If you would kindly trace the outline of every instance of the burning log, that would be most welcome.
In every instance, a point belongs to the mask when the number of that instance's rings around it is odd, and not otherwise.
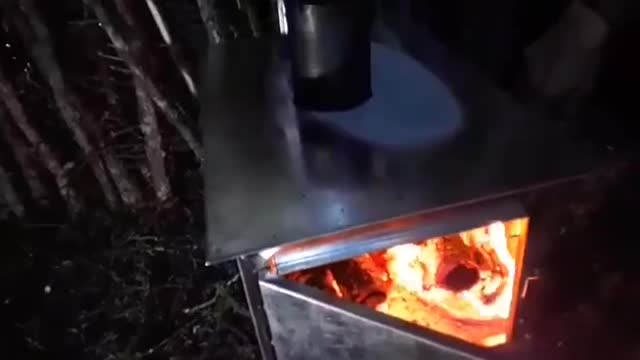
[[[517,248],[521,246],[522,227],[526,225],[526,220],[517,219],[509,223],[496,222],[484,227],[420,242],[394,246],[381,253],[366,254],[352,259],[301,272],[287,275],[289,279],[323,289],[343,299],[366,305],[388,315],[479,345],[490,347],[505,343],[510,335],[515,281],[517,275],[516,260]],[[310,281],[313,276],[319,281]],[[332,276],[323,277],[325,273]]]
[[[317,288],[321,289],[339,298],[350,299],[350,293],[344,291],[337,282],[330,267],[319,269],[311,269],[293,273],[284,276],[290,280],[308,285]]]
[[[425,272],[425,289],[437,285],[455,292],[461,291],[471,288],[479,279],[479,270],[482,263],[483,257],[478,255],[477,250],[471,246],[467,246],[459,235],[453,235],[435,239],[429,240],[433,244],[426,244],[423,248],[422,257],[426,262],[426,267],[430,267],[430,273]],[[428,251],[435,251],[436,255],[427,255]]]
[[[319,288],[343,299],[374,307],[385,299],[388,288],[391,284],[387,273],[383,266],[380,265],[380,261],[376,262],[374,258],[382,258],[381,254],[366,254],[356,258],[331,264],[323,267],[306,270],[286,275],[287,279],[306,284],[313,287]]]
[[[433,285],[456,293],[471,289],[480,282],[485,281],[491,282],[491,290],[486,284],[483,302],[490,303],[505,286],[505,279],[508,275],[505,268],[497,257],[494,250],[474,242],[466,241],[458,234],[430,240],[423,245],[420,259],[424,264],[424,289],[429,290]]]
[[[374,257],[382,255],[370,254],[366,254],[353,259],[333,264],[331,267],[335,276],[336,280],[343,288],[348,289],[349,298],[356,303],[375,303],[376,299],[380,299],[381,295],[385,295],[390,285],[389,278],[385,268],[378,265],[374,259]]]
[[[452,317],[451,314],[436,303],[427,302],[423,300],[415,293],[404,288],[399,288],[390,293],[385,302],[376,309],[420,326],[444,333],[453,333],[467,341],[479,344],[483,343],[485,339],[489,339],[495,336],[502,334],[505,328],[505,320],[499,319],[482,321]]]

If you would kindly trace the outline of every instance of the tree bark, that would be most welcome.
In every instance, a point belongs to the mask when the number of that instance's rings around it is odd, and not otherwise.
[[[166,174],[164,160],[165,154],[162,145],[162,138],[158,124],[153,104],[145,90],[145,84],[141,82],[138,77],[133,76],[134,87],[138,104],[138,112],[140,120],[140,128],[143,135],[145,145],[145,151],[148,163],[141,166],[141,171],[144,178],[150,183],[154,190],[157,199],[162,202],[168,200],[171,195],[170,184]],[[138,27],[132,12],[125,1],[115,0],[116,6],[128,26],[134,31],[141,31]],[[154,3],[151,6],[147,4],[162,35],[165,40],[174,54],[173,47],[165,25]],[[191,79],[187,72],[187,86]],[[138,47],[143,44],[137,44]]]
[[[164,161],[164,152],[162,146],[162,140],[155,113],[152,102],[148,97],[144,89],[144,85],[136,79],[134,79],[138,104],[140,121],[140,127],[145,139],[145,150],[149,163],[150,172],[152,183],[157,198],[162,202],[166,201],[170,196],[170,187],[165,168]]]
[[[53,176],[59,191],[63,199],[65,199],[72,217],[78,214],[82,207],[81,199],[70,184],[68,177],[61,163],[49,146],[43,139],[35,128],[31,124],[26,114],[22,105],[19,101],[13,88],[0,69],[0,95],[16,125],[22,132],[32,147],[36,150],[40,159],[48,170]]]
[[[13,151],[17,163],[20,169],[24,179],[29,188],[31,196],[35,202],[41,206],[46,206],[48,202],[46,187],[41,181],[36,168],[36,163],[24,139],[22,134],[18,134],[11,126],[3,108],[0,107],[0,130],[3,134],[6,142]]]
[[[207,37],[210,42],[215,43],[219,43],[221,40],[221,34],[218,23],[216,19],[216,14],[211,4],[211,0],[197,0],[197,2],[200,12],[201,17],[205,26],[207,33]]]
[[[62,117],[74,135],[76,141],[87,157],[98,181],[104,193],[110,208],[115,209],[118,203],[118,197],[109,180],[105,167],[111,174],[111,178],[119,191],[121,200],[128,206],[134,206],[141,201],[141,194],[135,185],[121,162],[105,149],[101,152],[103,161],[100,161],[100,156],[96,152],[95,143],[100,143],[101,138],[96,126],[95,120],[91,114],[82,107],[80,102],[76,96],[66,85],[60,67],[55,59],[54,51],[51,45],[51,37],[32,0],[23,0],[21,4],[35,33],[35,43],[31,48],[34,59],[40,70],[47,79],[52,89],[57,106]],[[17,22],[24,38],[29,38],[29,30],[18,20]],[[88,119],[82,123],[81,119]]]
[[[9,207],[14,214],[20,218],[24,217],[25,210],[24,205],[21,200],[11,182],[8,174],[6,170],[0,164],[0,190],[2,195],[7,202]]]
[[[159,88],[145,70],[140,59],[143,57],[141,44],[141,40],[136,36],[135,31],[131,31],[132,37],[132,45],[130,46],[120,34],[115,29],[114,25],[100,1],[96,0],[84,0],[87,5],[93,9],[103,28],[111,40],[120,57],[127,63],[135,79],[143,85],[147,94],[165,116],[168,122],[173,125],[194,153],[197,159],[201,162],[203,161],[203,151],[201,145],[192,131],[186,124],[182,122],[177,110],[172,106],[164,95],[160,92]]]
[[[168,29],[167,25],[162,16],[154,0],[146,0],[146,3],[162,37],[168,47],[173,60],[184,80],[186,85],[190,92],[194,97],[198,96],[197,88],[189,71],[182,49],[179,44],[174,42]]]
[[[262,30],[255,4],[253,0],[238,0],[239,5],[240,9],[246,13],[252,34],[256,38],[260,36],[262,32]]]

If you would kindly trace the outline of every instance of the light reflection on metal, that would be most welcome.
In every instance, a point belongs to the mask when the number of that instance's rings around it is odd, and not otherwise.
[[[447,337],[356,304],[348,303],[309,287],[279,279],[260,280],[260,287],[272,337],[271,343],[279,360],[300,359],[312,360],[385,359],[409,359],[478,360],[488,357],[489,354],[478,348],[452,338]]]
[[[266,249],[259,252],[259,256],[264,259],[266,260],[273,256],[276,252],[280,250],[280,247],[275,247],[267,249]]]
[[[281,34],[286,35],[288,34],[288,28],[286,16],[286,7],[284,1],[285,0],[278,0],[277,3],[278,17],[279,25],[279,29]]]
[[[447,70],[428,68],[449,88],[463,109],[465,130],[458,138],[434,148],[419,148],[403,151],[352,141],[344,134],[332,134],[319,143],[314,143],[307,132],[300,131],[300,126],[309,124],[292,105],[286,82],[286,71],[267,60],[274,56],[270,45],[258,39],[246,39],[216,45],[209,53],[207,78],[202,81],[205,90],[202,106],[203,141],[209,166],[204,166],[209,260],[214,262],[348,229],[352,229],[396,217],[453,204],[500,197],[567,180],[585,165],[582,155],[574,157],[573,152],[586,153],[573,147],[541,119],[531,119],[501,94],[484,87],[469,74],[456,72],[465,82],[446,81]],[[347,217],[325,216],[335,202],[336,193]],[[331,154],[329,166],[312,162],[312,155],[323,152]],[[268,89],[263,90],[266,75],[274,75]],[[272,73],[274,69],[281,69],[277,76]]]
[[[455,233],[484,225],[496,219],[501,219],[525,216],[524,210],[517,204],[510,201],[494,201],[487,203],[478,203],[467,206],[464,212],[456,211],[452,209],[394,219],[344,232],[299,242],[281,247],[269,260],[272,271],[278,274],[285,274],[351,258],[367,253],[385,249],[400,244],[418,241],[446,234]]]
[[[523,299],[525,299],[527,295],[529,287],[531,282],[539,280],[541,278],[538,276],[530,276],[525,278],[521,294],[520,298]]]

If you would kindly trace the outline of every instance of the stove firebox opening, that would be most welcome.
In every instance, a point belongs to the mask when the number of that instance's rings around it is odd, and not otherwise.
[[[519,218],[513,220],[498,222],[470,230],[413,243],[398,245],[380,252],[366,254],[351,259],[284,275],[287,279],[322,289],[339,298],[364,305],[386,314],[453,337],[484,347],[498,346],[509,341],[513,327],[517,295],[527,237],[528,218]]]

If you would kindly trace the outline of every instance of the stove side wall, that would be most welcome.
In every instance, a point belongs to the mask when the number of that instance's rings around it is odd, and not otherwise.
[[[315,289],[291,289],[296,286],[281,280],[274,281],[261,281],[260,286],[265,310],[271,331],[272,341],[278,360],[308,360],[389,359],[425,359],[460,360],[481,359],[482,357],[473,355],[462,346],[452,345],[451,339],[444,339],[436,335],[432,338],[410,333],[414,330],[405,330],[398,327],[396,319],[392,319],[383,314],[365,314],[371,310],[356,305],[336,303],[333,299],[321,299],[323,294],[315,294],[311,297],[298,291],[313,293]]]

